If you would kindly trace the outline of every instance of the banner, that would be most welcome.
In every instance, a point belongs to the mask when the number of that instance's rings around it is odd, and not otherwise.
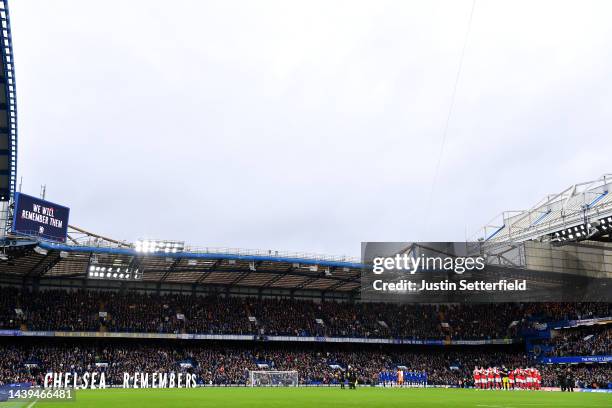
[[[612,355],[601,355],[599,356],[578,356],[556,357],[545,357],[541,359],[541,363],[548,364],[567,364],[590,363],[612,363]]]
[[[142,333],[122,332],[89,332],[77,331],[73,332],[59,331],[32,331],[10,330],[0,330],[0,336],[54,337],[108,338],[136,338],[194,340],[221,340],[252,341],[303,342],[346,343],[424,345],[436,346],[457,345],[477,346],[482,345],[505,345],[519,343],[520,339],[512,339],[508,338],[500,339],[474,340],[425,340],[403,339],[377,338],[331,337],[293,336],[267,336],[207,334]]]

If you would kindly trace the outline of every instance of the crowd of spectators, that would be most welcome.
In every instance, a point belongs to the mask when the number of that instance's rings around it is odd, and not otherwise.
[[[524,314],[542,321],[555,321],[572,320],[589,319],[599,317],[607,317],[611,316],[612,304],[608,303],[598,302],[567,303],[551,302],[543,303],[529,303],[524,305]]]
[[[539,321],[587,318],[612,315],[612,303],[561,303],[446,305],[406,305],[385,303],[317,302],[309,300],[163,294],[120,292],[49,290],[33,292],[10,288],[0,288],[0,329],[132,332],[312,336],[384,338],[427,339],[484,339],[517,337],[519,330]]]
[[[612,388],[612,369],[609,364],[583,364],[581,365],[572,365],[569,369],[571,372],[571,377],[576,388],[588,388],[592,389],[597,388],[609,389]],[[542,385],[546,387],[551,387],[558,386],[558,372],[561,370],[567,370],[567,368],[554,365],[546,365],[539,368],[542,375]]]
[[[155,333],[236,334],[271,336],[310,336],[427,339],[484,339],[520,337],[521,331],[536,328],[546,322],[612,316],[612,303],[518,303],[447,305],[333,302],[283,298],[263,298],[82,290],[42,290],[34,292],[12,288],[0,288],[0,329],[131,332]],[[46,371],[63,372],[105,371],[108,382],[123,382],[123,372],[188,371],[196,374],[202,383],[218,385],[246,384],[249,371],[266,367],[277,370],[297,370],[301,383],[333,383],[337,377],[337,367],[351,366],[361,383],[375,383],[380,372],[402,365],[413,371],[427,371],[429,385],[462,386],[469,382],[474,366],[524,367],[535,364],[527,355],[513,351],[491,351],[467,348],[461,350],[442,348],[436,351],[399,351],[395,348],[360,348],[346,344],[332,345],[276,346],[255,342],[250,345],[212,344],[186,347],[173,342],[162,345],[137,345],[131,342],[118,345],[88,345],[84,343],[38,346],[14,345],[0,347],[0,382],[41,381]],[[543,341],[552,356],[611,354],[612,329],[605,326],[590,326],[585,328],[555,331],[552,339]],[[579,387],[606,386],[611,378],[609,365],[573,366]],[[545,385],[554,385],[556,377],[554,367],[542,367]]]
[[[550,356],[578,356],[601,355],[612,355],[612,325],[606,325],[604,326],[589,326],[553,331],[553,335],[551,339],[544,342],[545,346],[549,346],[549,350],[546,354]]]
[[[73,372],[81,375],[85,372],[105,372],[107,384],[123,384],[123,372],[189,372],[197,375],[199,383],[215,385],[247,384],[249,370],[262,370],[262,364],[267,364],[269,369],[282,371],[297,370],[300,384],[332,384],[337,380],[338,366],[344,369],[351,368],[357,375],[358,381],[363,384],[376,384],[381,371],[394,370],[399,366],[404,366],[410,371],[426,371],[429,385],[464,386],[475,366],[503,366],[511,368],[532,366],[536,364],[522,353],[479,350],[452,351],[448,350],[395,351],[387,349],[365,349],[345,347],[311,348],[285,345],[263,347],[263,345],[235,346],[214,343],[204,346],[146,345],[127,343],[119,345],[89,346],[85,345],[25,346],[5,346],[0,349],[3,357],[0,361],[0,383],[29,382],[42,383],[45,372]],[[572,368],[579,385],[585,387],[607,387],[612,378],[612,368],[606,366],[577,366]],[[545,366],[541,367],[545,386],[554,386],[556,375],[554,367]],[[189,362],[192,366],[185,366],[184,362]]]

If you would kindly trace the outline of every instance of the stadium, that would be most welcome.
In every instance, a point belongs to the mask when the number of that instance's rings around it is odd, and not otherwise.
[[[1,25],[0,160],[0,204],[2,231],[0,261],[0,406],[31,407],[53,401],[54,406],[93,407],[118,406],[383,406],[410,404],[416,406],[515,407],[519,406],[600,407],[612,405],[612,258],[612,174],[575,184],[534,204],[529,210],[505,212],[487,224],[472,241],[488,264],[487,279],[525,279],[531,290],[528,297],[470,297],[416,298],[406,302],[373,297],[364,289],[364,276],[373,268],[367,257],[328,256],[310,253],[193,246],[182,240],[141,239],[133,243],[80,228],[77,215],[69,217],[69,208],[21,192],[17,185],[17,152],[18,142],[16,80],[8,0],[0,0]],[[445,253],[435,242],[392,249],[394,253]]]

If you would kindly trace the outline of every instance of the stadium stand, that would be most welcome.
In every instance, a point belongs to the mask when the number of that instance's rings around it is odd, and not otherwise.
[[[609,325],[593,327],[589,326],[557,331],[553,334],[553,338],[542,343],[551,348],[545,353],[550,356],[581,356],[608,355],[612,354],[612,327]]]
[[[427,372],[429,385],[469,386],[471,379],[470,373],[474,366],[526,367],[536,365],[525,353],[516,350],[482,349],[469,351],[457,349],[434,350],[430,349],[397,350],[379,347],[313,346],[306,347],[287,344],[274,345],[208,343],[196,346],[169,344],[106,343],[102,345],[75,343],[53,343],[44,347],[37,345],[5,345],[2,349],[4,358],[0,362],[0,382],[27,382],[42,383],[45,372],[76,372],[93,371],[106,372],[107,382],[118,384],[123,382],[123,372],[188,372],[197,374],[202,384],[213,385],[246,385],[249,370],[257,370],[264,364],[276,370],[298,370],[301,384],[320,384],[327,385],[337,383],[338,370],[335,366],[346,368],[350,366],[357,371],[359,382],[363,384],[376,384],[381,370],[395,370],[399,364],[409,370]],[[610,379],[609,368],[596,366],[576,366],[573,370],[578,381],[585,385],[606,388]],[[554,385],[557,373],[556,368],[543,366],[544,385]]]
[[[547,303],[533,304],[433,305],[408,305],[377,303],[321,302],[293,299],[265,299],[217,296],[194,296],[174,294],[159,294],[106,292],[78,290],[72,291],[58,289],[35,292],[18,290],[11,288],[0,288],[0,329],[52,330],[157,333],[234,334],[382,338],[423,339],[444,339],[449,338],[469,340],[519,337],[521,329],[542,322],[612,316],[612,306],[606,303],[578,304]]]
[[[523,343],[530,333],[554,326],[558,322],[604,319],[612,315],[612,305],[605,303],[556,303],[448,305],[412,305],[344,302],[281,298],[276,299],[233,296],[197,296],[180,294],[58,289],[24,290],[4,286],[0,291],[0,330],[89,332],[137,334],[141,340],[75,339],[68,343],[52,336],[43,342],[36,338],[25,338],[18,346],[5,340],[0,346],[4,358],[0,364],[0,381],[7,383],[21,381],[40,383],[46,371],[104,371],[112,383],[123,381],[121,373],[140,371],[183,371],[197,374],[200,382],[209,385],[245,385],[249,371],[263,367],[278,370],[298,370],[301,384],[334,384],[339,378],[338,367],[355,369],[361,384],[376,384],[381,370],[394,370],[399,366],[426,372],[429,385],[464,387],[472,385],[471,371],[474,366],[541,367],[544,386],[555,386],[559,365],[547,366],[533,353],[526,351]],[[550,331],[553,338],[536,340],[546,351],[543,356],[610,355],[610,329],[608,324]],[[278,336],[330,338],[403,339],[442,341],[438,346],[396,346],[392,345],[302,342],[266,342],[267,336]],[[578,386],[607,388],[612,377],[609,365],[572,365]],[[153,333],[236,335],[251,335],[251,341],[199,341],[161,340],[142,343],[142,339]],[[514,345],[443,346],[450,339],[485,341],[499,338],[514,338]]]
[[[50,346],[41,348],[37,346],[9,346],[2,349],[7,357],[2,362],[3,381],[32,381],[41,382],[41,375],[48,371],[61,372],[68,367],[76,373],[94,369],[97,363],[108,363],[108,367],[101,367],[115,384],[123,381],[122,372],[187,371],[198,373],[203,381],[215,384],[245,384],[250,370],[257,369],[262,362],[278,370],[299,370],[301,383],[334,383],[336,371],[330,365],[338,365],[344,368],[350,366],[357,369],[360,383],[369,384],[375,383],[381,370],[394,368],[399,364],[414,370],[428,370],[430,384],[458,384],[474,365],[494,365],[527,366],[528,358],[520,352],[478,351],[467,352],[449,351],[397,351],[358,347],[350,348],[334,346],[330,347],[308,347],[285,345],[280,346],[211,344],[199,346],[156,345],[146,346],[132,343],[119,345],[109,344],[105,346],[79,345]],[[193,361],[193,367],[179,368],[180,361]],[[461,368],[450,370],[451,365]],[[20,378],[9,378],[16,375]]]

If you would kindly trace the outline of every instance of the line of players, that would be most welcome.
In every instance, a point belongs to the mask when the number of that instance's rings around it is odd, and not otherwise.
[[[424,371],[411,371],[400,369],[396,371],[389,370],[383,371],[379,374],[379,384],[386,386],[408,386],[427,387],[427,373]]]
[[[495,367],[480,367],[476,366],[473,372],[474,388],[485,389],[503,389],[507,390],[512,389],[540,390],[542,377],[538,369],[534,368],[517,368],[513,370],[507,369],[503,366],[501,368]]]

